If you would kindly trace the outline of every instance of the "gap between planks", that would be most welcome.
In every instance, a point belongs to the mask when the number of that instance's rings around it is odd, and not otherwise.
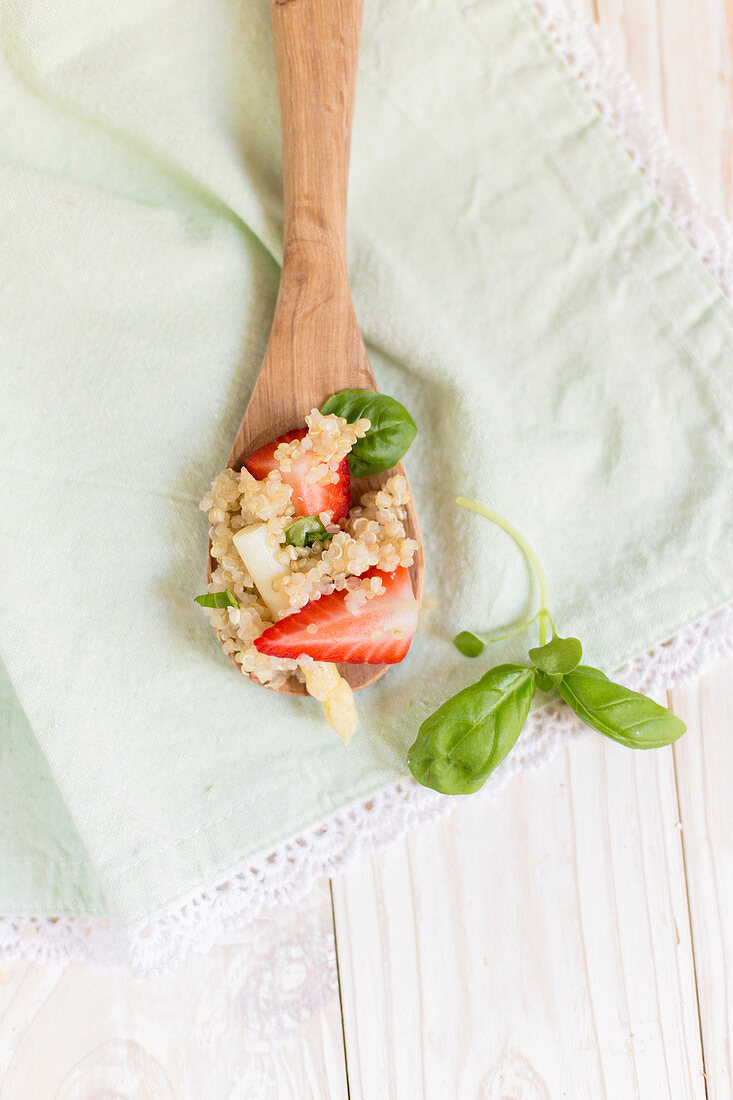
[[[329,895],[330,899],[334,949],[336,964],[337,987],[343,1046],[346,1093],[347,1100],[351,1100],[351,1093],[349,1081],[348,1054],[344,1022],[344,1014],[337,933],[333,891],[333,880],[329,879]]]
[[[675,789],[680,827],[680,840],[684,872],[685,892],[687,904],[687,915],[692,954],[694,986],[698,1020],[703,1084],[706,1100],[709,1098],[705,1056],[705,1046],[703,1030],[696,952],[695,935],[693,926],[688,873],[688,863],[680,803],[680,798],[677,753],[673,745],[672,754]],[[675,709],[671,689],[667,694],[667,705],[671,710]]]

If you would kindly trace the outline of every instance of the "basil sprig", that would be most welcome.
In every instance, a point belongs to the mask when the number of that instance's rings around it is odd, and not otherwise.
[[[322,542],[333,538],[317,515],[301,517],[285,528],[285,544],[301,547],[311,546],[316,542]]]
[[[231,591],[227,588],[223,592],[209,593],[195,597],[195,602],[202,606],[207,608],[222,609],[231,607],[239,609],[240,605]]]
[[[532,574],[538,579],[541,609],[532,619],[516,623],[501,635],[483,635],[464,630],[454,638],[454,644],[465,656],[476,657],[487,643],[519,634],[539,619],[539,645],[528,650],[531,667],[508,663],[489,670],[482,678],[446,701],[422,723],[407,758],[411,773],[421,784],[446,794],[468,794],[476,792],[513,748],[525,723],[535,691],[557,691],[584,723],[628,748],[650,749],[673,744],[687,729],[680,719],[648,697],[613,682],[599,669],[580,664],[583,651],[579,639],[558,637],[546,605],[546,580],[537,556],[521,534],[497,514],[472,501],[458,498],[457,503],[486,516],[509,534],[522,551]],[[546,637],[548,623],[552,629],[552,639]]]
[[[328,398],[320,411],[324,414],[335,414],[353,423],[362,418],[369,418],[371,427],[363,438],[356,441],[349,455],[350,472],[353,477],[358,478],[382,473],[396,466],[411,445],[417,433],[417,428],[412,418],[404,406],[394,398],[367,389],[348,389],[339,392]]]

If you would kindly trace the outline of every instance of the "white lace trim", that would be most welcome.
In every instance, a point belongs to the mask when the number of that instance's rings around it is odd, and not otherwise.
[[[149,920],[125,930],[106,919],[75,917],[0,917],[0,959],[22,956],[37,962],[91,961],[99,965],[125,965],[139,977],[153,977],[179,963],[190,951],[207,952],[221,934],[256,918],[265,907],[297,901],[316,878],[343,870],[359,851],[387,845],[415,825],[441,817],[458,801],[425,789],[408,779],[339,814],[266,855],[248,861]],[[608,46],[574,0],[532,0],[553,43],[624,148],[655,191],[667,214],[685,235],[728,297],[733,297],[733,228],[701,202],[686,172],[673,159],[667,139],[659,127],[647,117],[631,79],[614,65]],[[710,662],[733,654],[733,604],[688,627],[616,671],[615,678],[643,692],[670,687],[700,673]],[[545,762],[560,746],[585,729],[564,704],[553,703],[531,714],[516,749],[484,786],[482,795],[494,794],[519,770]]]

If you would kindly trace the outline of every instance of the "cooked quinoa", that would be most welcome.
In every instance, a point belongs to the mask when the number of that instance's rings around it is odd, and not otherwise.
[[[324,415],[315,408],[305,419],[309,432],[300,440],[280,443],[274,454],[284,472],[291,469],[293,461],[302,455],[308,454],[316,460],[308,478],[315,483],[327,484],[337,481],[337,469],[343,459],[347,456],[357,439],[363,438],[371,426],[370,420],[361,418],[352,425],[342,418],[334,415]]]
[[[297,661],[259,654],[252,643],[273,621],[273,615],[259,595],[234,545],[233,536],[245,526],[265,522],[268,538],[279,562],[289,570],[273,583],[287,596],[288,605],[281,618],[301,608],[309,601],[336,590],[348,589],[348,604],[354,609],[385,589],[379,577],[361,580],[361,575],[374,566],[387,572],[412,564],[418,543],[406,536],[405,522],[409,493],[405,478],[396,474],[388,479],[380,490],[366,492],[345,520],[335,524],[327,511],[319,516],[332,539],[306,547],[285,545],[285,529],[294,521],[291,487],[284,483],[278,470],[270,472],[264,480],[257,480],[246,470],[224,469],[215,479],[199,507],[208,512],[212,557],[216,564],[207,590],[212,593],[230,589],[241,608],[206,609],[210,622],[219,633],[225,652],[233,657],[244,673],[273,688],[280,687],[290,674],[306,684],[307,691],[322,701],[328,718],[328,699],[333,703],[344,690],[333,676],[348,688],[333,665],[304,658]],[[369,430],[370,422],[364,418],[351,425],[342,417],[313,410],[305,419],[309,430],[302,440],[279,444],[275,456],[285,472],[300,455],[310,451],[317,456],[314,475],[323,485],[336,478],[335,471],[357,441]]]

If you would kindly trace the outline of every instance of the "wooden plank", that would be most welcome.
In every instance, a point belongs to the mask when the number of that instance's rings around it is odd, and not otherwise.
[[[683,826],[683,839],[709,1100],[728,1100],[733,1093],[733,820],[731,805],[733,793],[733,711],[731,692],[733,684],[733,659],[713,666],[701,679],[670,693],[671,704],[688,724],[688,733],[675,748],[676,775]]]
[[[665,123],[672,146],[697,182],[703,197],[714,209],[731,213],[730,171],[733,148],[731,141],[731,46],[730,9],[724,0],[700,0],[692,6],[681,0],[658,0],[662,70],[664,79]]]
[[[383,854],[366,857],[333,884],[349,1081],[352,1099],[513,1095],[589,1097],[702,1100],[704,1092],[696,995],[671,750],[634,754],[593,735],[561,752],[548,767],[520,776],[499,797],[466,799],[447,820],[420,830]]]
[[[240,933],[226,936],[209,955],[191,957],[179,970],[151,981],[134,982],[126,971],[97,969],[83,964],[46,968],[20,962],[0,969],[0,1096],[5,1100],[43,1099],[76,1100],[83,1096],[149,1096],[161,1100],[195,1097],[319,1100],[345,1100],[347,1090],[328,883],[324,880],[297,906],[272,911]]]
[[[594,0],[597,11],[597,21],[619,67],[629,74],[638,89],[647,112],[658,123],[664,125],[665,121],[664,85],[660,61],[659,10],[656,0],[600,0]]]

